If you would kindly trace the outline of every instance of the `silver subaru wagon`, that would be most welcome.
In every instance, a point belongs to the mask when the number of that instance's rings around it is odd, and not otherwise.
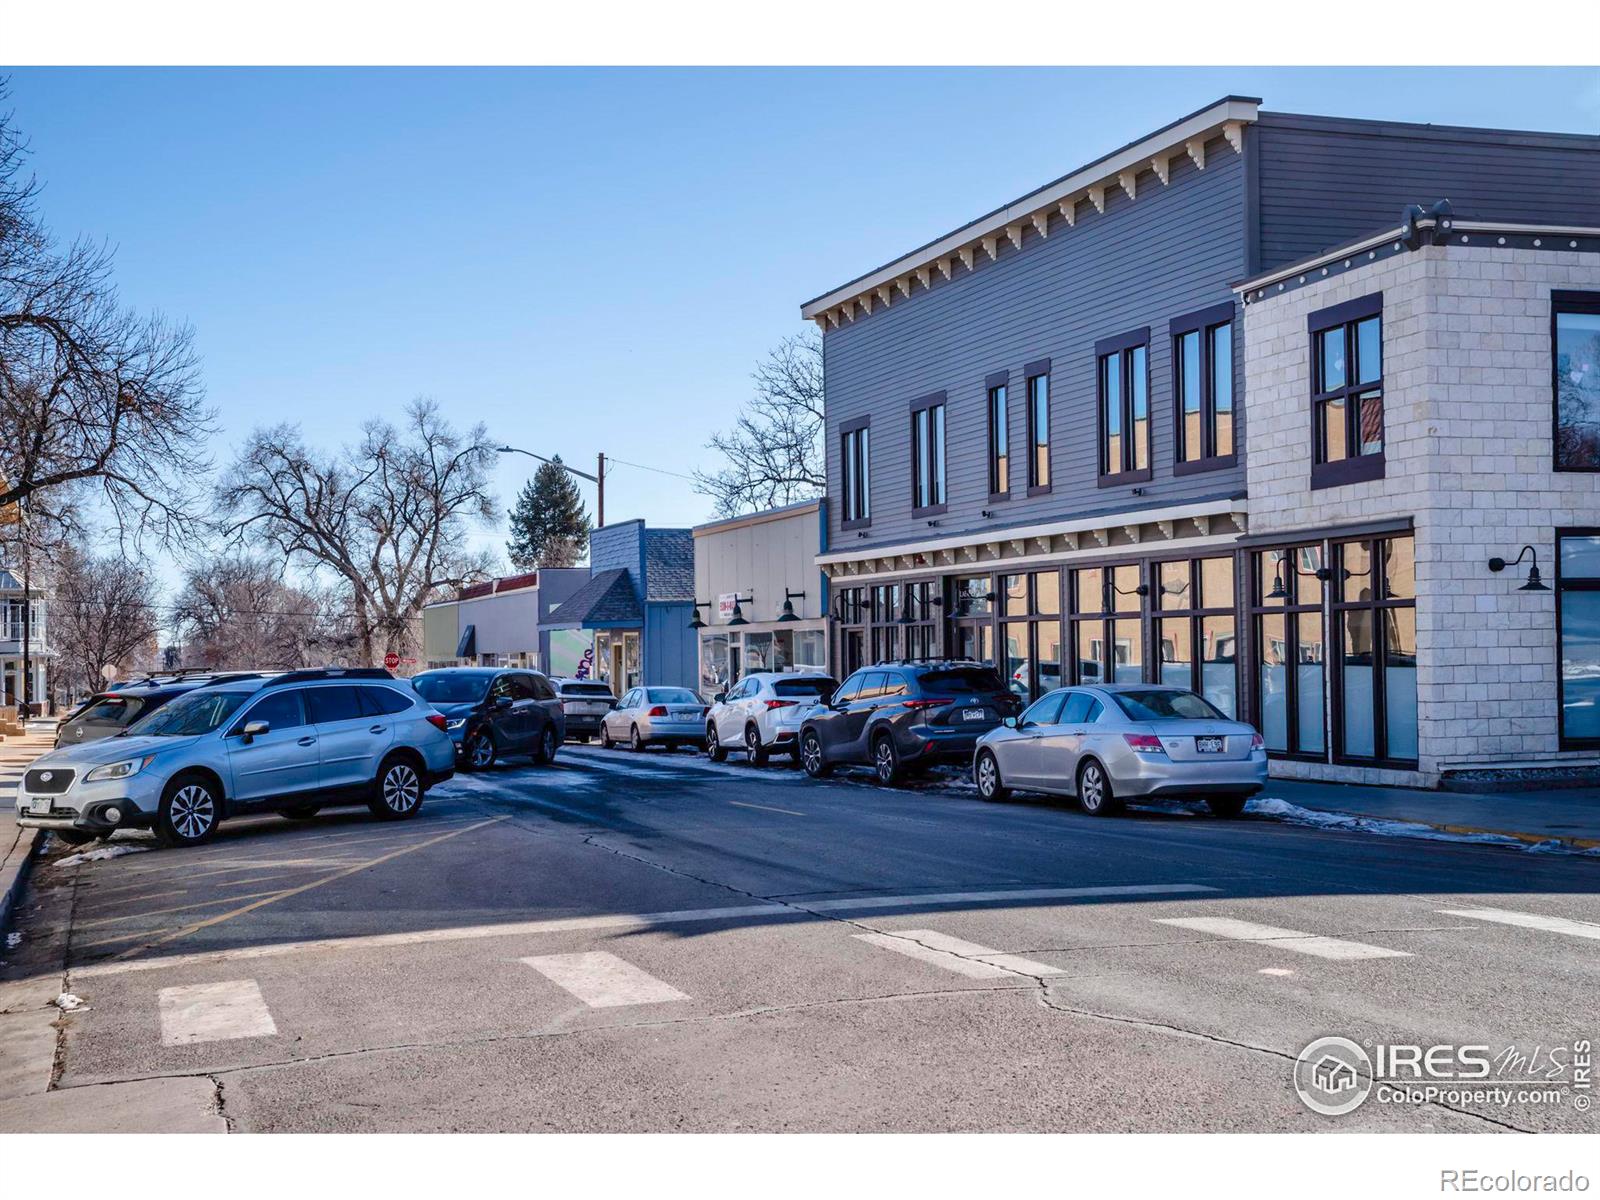
[[[275,810],[290,818],[310,818],[324,805],[366,803],[380,819],[415,817],[427,789],[454,774],[456,752],[441,715],[382,669],[315,669],[201,687],[175,699],[114,737],[55,750],[34,761],[18,786],[17,823],[49,830],[77,845],[125,828],[150,828],[168,846],[196,845],[210,839],[223,817]]]

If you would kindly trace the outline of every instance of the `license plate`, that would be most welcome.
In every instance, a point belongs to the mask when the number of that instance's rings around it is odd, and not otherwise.
[[[1196,750],[1200,753],[1221,753],[1224,748],[1224,738],[1217,736],[1203,736],[1196,738]]]
[[[672,718],[678,721],[685,721],[697,718],[700,714],[700,710],[696,709],[683,709],[679,710],[670,710],[670,714]]]
[[[49,813],[51,806],[51,801],[49,797],[29,797],[29,812],[32,814],[45,814]]]
[[[963,721],[981,721],[987,719],[987,714],[985,710],[981,709],[969,709],[963,711],[962,716]]]
[[[610,711],[610,706],[604,703],[589,703],[576,706],[576,711],[582,713],[594,715],[602,715]]]

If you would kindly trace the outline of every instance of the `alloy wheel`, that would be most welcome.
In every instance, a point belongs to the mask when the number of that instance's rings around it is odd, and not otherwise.
[[[174,794],[170,806],[170,824],[186,840],[196,840],[204,836],[210,829],[215,820],[215,803],[209,789],[199,784],[190,784],[181,788]]]
[[[992,798],[997,790],[998,780],[997,764],[992,756],[986,753],[979,758],[977,770],[977,781],[980,794],[986,799]]]
[[[801,749],[802,764],[808,775],[815,777],[820,776],[824,765],[820,741],[815,733],[807,733],[802,740]]]
[[[877,777],[881,783],[887,784],[893,781],[895,773],[895,764],[893,748],[888,739],[884,738],[878,741],[875,750],[875,766]]]
[[[1092,814],[1099,813],[1105,804],[1105,783],[1103,773],[1097,764],[1090,763],[1084,767],[1080,781],[1079,794],[1081,803],[1086,811]]]
[[[385,806],[396,815],[402,815],[411,811],[420,802],[421,794],[419,779],[414,769],[406,763],[395,763],[385,772],[382,783],[382,796]]]
[[[477,770],[487,769],[492,763],[494,758],[494,747],[492,741],[486,734],[475,735],[470,752],[470,762],[472,767]]]

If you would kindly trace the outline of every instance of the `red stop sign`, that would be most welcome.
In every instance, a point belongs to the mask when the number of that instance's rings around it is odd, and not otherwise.
[[[385,668],[392,671],[400,665],[400,657],[397,652],[389,651],[384,657],[383,664]]]

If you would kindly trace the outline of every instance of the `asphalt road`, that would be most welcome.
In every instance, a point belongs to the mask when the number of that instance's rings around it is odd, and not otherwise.
[[[1595,1036],[1600,988],[1600,861],[1153,811],[1102,820],[1045,800],[983,804],[972,791],[940,785],[891,792],[860,778],[810,782],[793,768],[568,746],[553,767],[512,766],[455,780],[430,794],[417,820],[387,825],[351,809],[296,823],[273,817],[229,822],[199,851],[150,851],[65,867],[63,847],[35,872],[25,940],[3,975],[59,969],[84,1006],[62,1018],[55,1066],[58,1090],[135,1080],[209,1080],[229,1127],[239,1131],[490,1130],[547,1131],[926,1130],[1173,1131],[1597,1129],[1595,1114],[1562,1103],[1368,1103],[1347,1117],[1320,1117],[1301,1104],[1290,1083],[1294,1056],[1315,1037],[1338,1034],[1362,1043],[1474,1043],[1529,1052]]]

